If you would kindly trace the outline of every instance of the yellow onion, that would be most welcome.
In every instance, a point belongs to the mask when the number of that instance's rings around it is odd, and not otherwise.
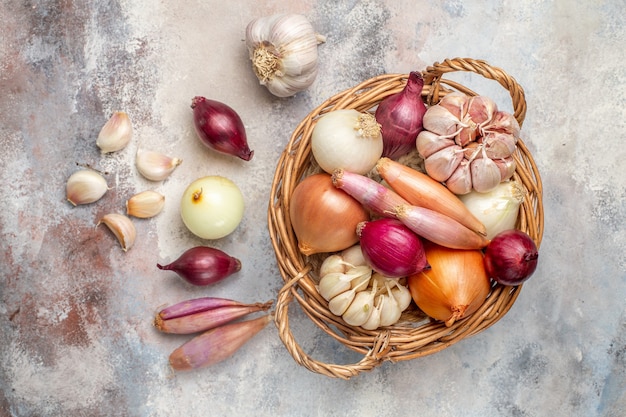
[[[425,246],[426,258],[432,268],[408,277],[408,285],[413,299],[419,308],[430,317],[444,322],[449,327],[456,321],[471,315],[482,305],[490,291],[490,281],[486,273],[483,261],[483,253],[479,250],[470,250],[452,249],[426,242]]]
[[[369,220],[368,212],[360,203],[343,191],[333,186],[330,175],[325,173],[318,173],[306,178],[296,186],[293,193],[289,210],[292,226],[297,237],[299,250],[306,255],[344,250],[358,242],[359,239],[356,232],[357,226],[360,222]]]

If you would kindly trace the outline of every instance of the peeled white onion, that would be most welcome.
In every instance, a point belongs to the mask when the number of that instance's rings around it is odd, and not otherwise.
[[[181,201],[181,216],[184,223],[189,230],[198,237],[205,239],[217,239],[227,236],[237,228],[243,218],[244,206],[243,196],[236,184],[229,179],[221,176],[206,176],[196,180],[189,185],[183,194]]]
[[[314,158],[324,171],[331,174],[337,169],[341,168],[349,172],[360,174],[366,174],[373,168],[382,155],[383,149],[383,141],[380,126],[373,115],[368,113],[362,113],[353,109],[341,109],[328,112],[318,120],[311,134],[311,147]]]

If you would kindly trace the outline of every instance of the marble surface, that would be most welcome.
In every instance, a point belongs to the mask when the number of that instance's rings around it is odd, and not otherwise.
[[[493,1],[465,2],[457,0],[283,1],[54,1],[4,0],[0,5],[0,238],[0,415],[13,416],[394,416],[622,416],[626,407],[626,190],[625,169],[626,93],[624,0]],[[296,365],[271,324],[227,362],[196,372],[173,374],[167,365],[167,355],[187,338],[158,334],[150,321],[159,306],[198,296],[223,296],[249,302],[274,299],[281,285],[266,225],[267,201],[276,160],[297,123],[326,98],[374,75],[424,69],[427,65],[452,57],[481,58],[513,75],[525,89],[529,109],[521,135],[535,156],[544,184],[545,231],[538,270],[525,287],[509,314],[488,330],[432,356],[383,366],[347,381],[321,376]],[[178,201],[186,184],[209,173],[230,176],[243,190],[247,204],[244,220],[234,234],[212,244],[244,260],[242,272],[210,288],[197,289],[154,267],[156,263],[174,259],[185,248],[206,243],[187,232],[179,218]],[[250,67],[243,41],[245,25],[253,18],[278,12],[304,13],[327,41],[320,49],[320,72],[313,87],[291,99],[277,99],[259,85]],[[193,131],[190,101],[199,94],[231,104],[244,120],[255,159],[247,163],[216,154],[200,146]],[[138,238],[134,247],[125,254],[109,232],[95,222],[106,212],[121,212],[128,196],[150,187],[166,195],[166,209],[157,218],[136,222]],[[96,204],[75,208],[65,201],[65,181],[80,163],[105,171],[111,190]],[[350,363],[356,357],[335,344],[294,308],[293,329],[306,352],[325,362]],[[131,114],[136,139],[120,153],[101,157],[94,143],[99,129],[115,109]],[[182,157],[184,162],[167,181],[152,184],[138,176],[132,159],[139,145]],[[476,89],[506,106],[507,95],[498,85],[478,82]]]

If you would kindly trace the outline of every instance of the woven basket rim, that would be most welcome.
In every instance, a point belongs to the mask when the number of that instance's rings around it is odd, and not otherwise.
[[[298,124],[278,161],[271,189],[268,211],[268,227],[283,284],[278,294],[274,318],[281,340],[296,362],[310,370],[327,376],[346,379],[372,369],[387,361],[393,362],[413,359],[438,352],[493,325],[508,312],[517,298],[522,287],[509,287],[494,285],[488,298],[474,314],[447,327],[442,323],[433,321],[411,322],[402,321],[396,325],[372,331],[352,327],[328,311],[327,304],[315,289],[314,266],[311,260],[299,252],[288,214],[291,193],[299,181],[310,172],[312,159],[309,140],[316,121],[323,114],[341,108],[352,108],[362,111],[370,110],[385,97],[402,90],[409,74],[383,74],[364,81],[327,99],[312,111]],[[433,64],[421,72],[425,82],[422,97],[427,105],[435,104],[445,95],[453,91],[459,91],[469,95],[478,95],[468,88],[443,76],[448,73],[459,71],[473,72],[497,82],[510,93],[515,117],[522,127],[526,112],[526,103],[523,89],[514,78],[501,69],[490,65],[484,61],[467,58],[454,58]],[[312,359],[295,340],[289,325],[288,309],[293,300],[320,329],[348,348],[364,356],[357,364],[330,364]],[[527,193],[520,210],[517,228],[528,233],[539,248],[543,234],[543,222],[542,183],[537,167],[525,143],[520,139],[514,156],[517,166],[514,178],[526,188]]]

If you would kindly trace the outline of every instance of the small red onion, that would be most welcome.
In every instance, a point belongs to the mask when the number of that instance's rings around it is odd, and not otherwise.
[[[538,261],[538,249],[534,241],[525,233],[519,230],[513,229],[501,232],[494,237],[486,248],[484,260],[485,268],[489,276],[497,282],[504,285],[513,286],[519,285],[528,279],[533,274],[536,269]]]
[[[211,149],[226,154],[236,156],[246,161],[252,159],[254,152],[249,149],[245,129],[242,121],[238,114],[230,107],[223,103],[214,100],[210,100],[200,96],[196,96],[192,100],[191,108],[193,109],[194,123],[196,131],[202,143]]]
[[[396,159],[416,148],[416,137],[423,128],[423,118],[426,111],[426,107],[421,97],[424,81],[422,75],[418,72],[413,71],[409,75],[406,85],[402,91],[387,97],[381,101],[375,113],[375,118],[381,126],[383,141],[383,156],[392,159]]]
[[[191,284],[199,286],[204,286],[213,284],[224,279],[233,274],[241,269],[241,262],[236,258],[230,256],[219,249],[203,246],[199,246],[187,250],[176,260],[169,264],[165,265],[157,264],[157,267],[162,270],[171,270],[177,273],[181,277]]]
[[[369,265],[376,271],[389,278],[399,278],[414,274],[430,268],[425,256],[425,251],[420,238],[412,231],[398,220],[389,218],[383,218],[371,221],[358,223],[357,232],[360,238],[360,244],[363,256]]]

